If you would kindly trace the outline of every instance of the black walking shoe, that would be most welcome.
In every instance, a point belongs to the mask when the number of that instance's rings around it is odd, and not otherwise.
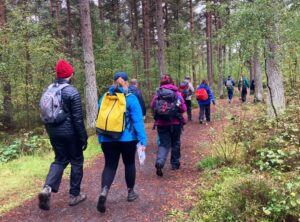
[[[199,120],[199,124],[203,124],[203,121],[201,120]]]
[[[138,194],[135,193],[133,188],[129,188],[128,190],[128,194],[127,201],[130,202],[131,202],[138,198]]]
[[[171,170],[177,170],[181,167],[178,165],[172,165],[171,168]]]
[[[105,201],[106,203],[106,196],[104,196],[100,195],[99,200],[98,198],[97,210],[102,213],[104,213],[106,210]]]
[[[163,176],[162,167],[160,164],[157,164],[155,165],[156,169],[156,175],[160,177],[162,177]]]
[[[108,188],[105,186],[106,187],[102,188],[101,193],[99,197],[97,205],[97,209],[99,212],[104,213],[106,210],[105,202],[106,202],[108,192]]]
[[[51,189],[51,187],[47,185],[43,188],[43,190],[39,193],[38,197],[39,201],[39,208],[43,210],[49,210],[50,208]]]

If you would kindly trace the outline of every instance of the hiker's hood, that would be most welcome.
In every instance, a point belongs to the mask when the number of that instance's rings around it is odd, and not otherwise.
[[[204,83],[201,83],[199,87],[199,88],[203,88],[207,89],[208,87],[208,85]]]
[[[110,94],[117,93],[115,92],[123,93],[127,93],[127,91],[122,87],[117,87],[113,85],[114,86],[110,86],[108,90]]]
[[[136,86],[131,84],[128,89],[128,91],[133,92],[137,91],[138,89]]]
[[[177,86],[176,86],[172,84],[168,84],[160,86],[160,88],[163,88],[172,90],[176,92],[178,91],[178,90]]]

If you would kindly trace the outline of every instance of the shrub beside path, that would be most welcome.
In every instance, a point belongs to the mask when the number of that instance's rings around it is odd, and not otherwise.
[[[68,178],[63,180],[59,193],[52,195],[50,211],[43,211],[38,208],[38,203],[37,198],[26,202],[23,205],[12,210],[0,218],[0,221],[28,221],[32,222],[57,221],[69,222],[80,221],[103,221],[116,222],[167,221],[167,214],[173,209],[178,209],[184,211],[188,211],[192,208],[199,179],[199,172],[195,166],[198,161],[209,153],[209,146],[210,141],[208,136],[210,127],[218,131],[226,120],[224,117],[224,107],[228,106],[226,100],[218,100],[219,104],[215,107],[212,106],[212,123],[200,125],[198,121],[198,109],[193,109],[193,121],[186,124],[183,133],[181,143],[181,166],[180,170],[172,171],[168,159],[164,169],[164,176],[160,178],[156,176],[154,166],[157,148],[156,143],[156,130],[152,130],[153,122],[146,123],[148,139],[147,156],[145,164],[141,169],[137,162],[137,169],[136,190],[140,198],[133,202],[127,202],[127,191],[124,176],[124,168],[120,158],[120,166],[108,196],[106,213],[102,214],[97,211],[96,207],[100,190],[101,176],[104,162],[104,158],[100,155],[95,158],[84,171],[84,177],[82,183],[82,192],[86,193],[88,198],[85,202],[73,207],[68,206],[69,195],[68,194],[69,182]],[[230,106],[236,110],[240,102],[236,99]]]

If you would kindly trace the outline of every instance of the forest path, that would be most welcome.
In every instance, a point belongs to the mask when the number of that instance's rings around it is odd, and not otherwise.
[[[37,198],[27,201],[23,205],[12,210],[2,217],[0,217],[0,221],[28,221],[32,222],[59,221],[68,222],[95,221],[123,222],[167,221],[167,215],[171,209],[178,209],[187,211],[191,209],[196,190],[196,187],[199,182],[199,172],[195,166],[197,162],[205,156],[209,154],[209,146],[211,142],[209,138],[209,131],[211,127],[218,131],[222,130],[222,127],[227,120],[224,117],[228,111],[233,112],[240,110],[241,105],[239,99],[235,98],[233,104],[228,104],[226,100],[218,100],[217,106],[212,106],[212,122],[207,125],[205,124],[200,125],[198,121],[198,109],[193,109],[193,121],[189,122],[185,125],[181,141],[181,169],[172,172],[168,157],[164,170],[164,176],[160,178],[156,176],[154,166],[157,148],[156,143],[157,134],[156,130],[152,130],[153,122],[145,123],[148,137],[147,157],[142,170],[137,162],[136,190],[140,197],[134,202],[127,202],[127,193],[124,175],[124,170],[123,163],[120,162],[118,171],[108,196],[106,213],[102,214],[97,211],[96,207],[100,189],[101,175],[104,163],[104,159],[102,155],[97,156],[84,171],[84,177],[82,183],[82,192],[87,193],[87,200],[77,206],[71,207],[68,206],[69,194],[68,196],[69,180],[64,178],[59,193],[51,195],[51,209],[48,211],[43,211],[38,208],[38,203]]]

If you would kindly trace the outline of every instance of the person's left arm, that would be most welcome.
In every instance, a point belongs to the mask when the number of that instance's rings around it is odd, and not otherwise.
[[[212,90],[208,87],[208,90],[207,90],[210,101],[215,105],[215,100],[214,95]]]
[[[129,94],[128,98],[129,106],[129,114],[134,128],[137,135],[137,138],[140,143],[145,146],[147,146],[147,140],[145,128],[143,119],[142,110],[138,100],[136,96],[132,95],[130,96]]]

